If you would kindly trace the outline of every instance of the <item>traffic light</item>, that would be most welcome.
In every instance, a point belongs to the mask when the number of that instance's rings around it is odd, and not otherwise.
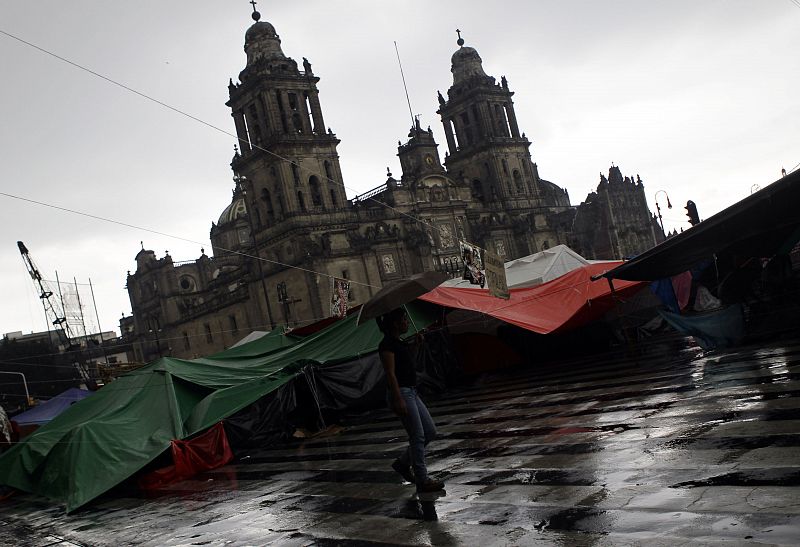
[[[694,226],[700,223],[700,221],[696,206],[693,201],[689,200],[686,205],[685,209],[687,210],[687,215],[689,219],[689,223]]]

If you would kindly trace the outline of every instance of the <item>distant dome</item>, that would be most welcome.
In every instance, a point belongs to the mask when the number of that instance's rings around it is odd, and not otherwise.
[[[482,67],[482,60],[478,52],[473,48],[468,46],[466,47],[461,47],[451,56],[451,71],[453,74],[454,84],[458,84],[474,76],[487,77]]]
[[[244,198],[239,197],[233,200],[230,205],[227,206],[220,216],[217,225],[222,226],[230,223],[238,219],[246,216],[247,212]]]

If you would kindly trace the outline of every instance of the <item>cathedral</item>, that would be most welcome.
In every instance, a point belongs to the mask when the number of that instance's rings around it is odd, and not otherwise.
[[[246,63],[236,82],[230,80],[228,102],[239,143],[231,163],[234,184],[231,201],[210,229],[211,255],[179,263],[143,248],[136,256],[136,271],[128,274],[127,284],[133,312],[133,338],[137,360],[145,362],[161,356],[192,358],[223,350],[253,331],[306,325],[338,314],[369,299],[386,281],[433,269],[460,274],[463,267],[460,241],[488,249],[507,261],[565,243],[588,258],[610,259],[639,254],[664,238],[648,208],[641,180],[624,177],[615,165],[583,204],[572,206],[566,190],[541,178],[529,152],[531,144],[516,119],[512,92],[504,75],[499,81],[484,72],[480,55],[460,38],[451,59],[452,85],[444,96],[438,92],[438,110],[447,143],[443,159],[431,131],[415,120],[405,141],[397,143],[401,169],[398,179],[388,171],[385,183],[360,195],[347,197],[336,150],[340,141],[325,124],[317,77],[307,59],[299,63],[284,54],[276,28],[253,13],[254,24],[245,32]]]

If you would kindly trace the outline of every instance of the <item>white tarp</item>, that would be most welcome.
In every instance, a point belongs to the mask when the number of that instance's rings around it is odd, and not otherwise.
[[[505,263],[506,277],[508,288],[519,288],[535,286],[559,277],[590,262],[565,245],[558,245],[550,249],[511,261]],[[478,285],[472,285],[468,280],[463,280],[459,277],[445,282],[441,286],[451,287],[481,289]]]
[[[254,331],[249,334],[231,346],[232,347],[238,347],[240,346],[261,338],[269,333],[269,331]]]

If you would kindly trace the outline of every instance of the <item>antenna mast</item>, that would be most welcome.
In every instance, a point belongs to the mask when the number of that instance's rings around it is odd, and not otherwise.
[[[411,105],[407,87],[405,79],[399,54],[398,46],[396,41],[394,41],[395,48],[402,79],[405,92],[409,109],[409,111],[412,123],[411,127],[413,128],[415,125],[415,121]]]

